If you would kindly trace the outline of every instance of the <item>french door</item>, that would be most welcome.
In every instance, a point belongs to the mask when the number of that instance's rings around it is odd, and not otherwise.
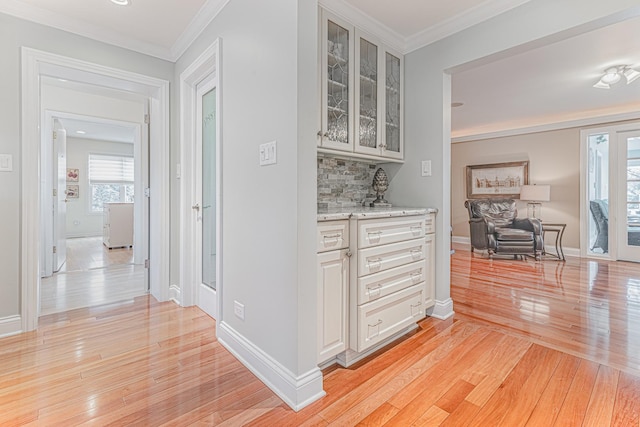
[[[208,78],[196,86],[196,151],[195,155],[196,163],[195,197],[196,203],[193,207],[196,217],[196,265],[197,291],[196,300],[199,307],[213,318],[217,318],[218,314],[216,276],[217,266],[217,206],[216,201],[217,181],[216,165],[217,149],[217,89],[214,78]]]
[[[583,173],[582,234],[582,256],[604,257],[619,260],[640,262],[640,123],[587,130],[581,133],[584,142],[582,154]]]
[[[618,177],[617,235],[618,259],[640,262],[640,130],[618,133],[618,154],[619,158]]]

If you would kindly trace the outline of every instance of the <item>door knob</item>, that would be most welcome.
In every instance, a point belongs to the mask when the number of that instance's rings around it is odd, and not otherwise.
[[[199,211],[200,207],[200,205],[198,204],[196,204],[192,206],[192,209]]]

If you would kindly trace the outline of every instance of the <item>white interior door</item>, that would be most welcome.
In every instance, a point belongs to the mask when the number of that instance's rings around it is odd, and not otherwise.
[[[197,305],[212,317],[217,318],[218,309],[216,280],[217,262],[217,172],[216,167],[218,130],[217,113],[217,89],[213,78],[208,78],[198,85],[196,89],[196,140],[195,161],[196,173],[194,198],[196,202],[193,206],[196,217],[196,265],[198,289],[197,294]]]
[[[640,131],[620,132],[618,138],[618,153],[619,165],[618,186],[617,227],[618,259],[636,262],[640,262]]]
[[[53,253],[53,271],[58,272],[62,267],[66,260],[66,210],[67,196],[66,143],[66,130],[57,124],[53,133],[53,144],[54,148],[53,165],[53,237],[54,245],[52,249]],[[60,123],[56,119],[55,123]]]

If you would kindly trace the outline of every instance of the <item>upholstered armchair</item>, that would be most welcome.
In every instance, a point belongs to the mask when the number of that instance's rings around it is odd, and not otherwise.
[[[472,249],[487,250],[490,257],[496,254],[514,255],[514,257],[525,255],[531,255],[539,260],[543,252],[544,245],[541,220],[528,218],[522,219],[517,218],[516,202],[511,199],[478,199],[476,200],[468,200],[464,203],[469,212],[470,235]]]

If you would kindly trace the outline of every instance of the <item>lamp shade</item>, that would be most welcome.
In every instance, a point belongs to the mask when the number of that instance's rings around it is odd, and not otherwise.
[[[524,201],[535,201],[539,202],[546,201],[550,201],[550,185],[522,185],[520,193],[520,199]]]

